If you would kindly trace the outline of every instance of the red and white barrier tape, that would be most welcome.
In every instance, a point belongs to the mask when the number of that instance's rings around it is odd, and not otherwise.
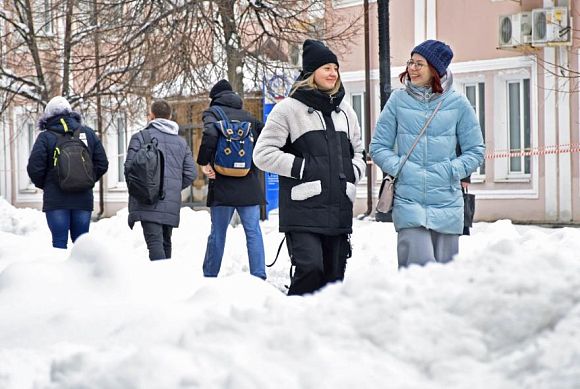
[[[487,159],[507,158],[518,157],[536,156],[554,154],[571,153],[580,152],[580,144],[567,144],[561,145],[548,146],[524,149],[520,149],[507,151],[496,151],[491,153],[487,153],[485,157]]]

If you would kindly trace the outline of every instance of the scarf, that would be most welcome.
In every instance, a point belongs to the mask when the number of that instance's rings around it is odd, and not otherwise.
[[[290,97],[295,99],[316,110],[320,111],[326,115],[330,115],[339,106],[345,95],[344,87],[341,85],[336,94],[330,95],[317,89],[301,88],[295,91]]]
[[[441,85],[443,89],[443,93],[433,93],[431,86],[417,86],[411,83],[409,79],[405,80],[405,88],[408,94],[415,98],[417,100],[423,102],[429,102],[434,100],[451,89],[453,84],[453,76],[451,72],[447,70],[447,74],[441,79]]]

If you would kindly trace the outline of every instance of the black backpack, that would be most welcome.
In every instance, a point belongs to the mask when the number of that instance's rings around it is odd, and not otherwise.
[[[163,186],[164,176],[164,158],[163,154],[158,148],[158,142],[156,138],[152,138],[148,129],[145,129],[140,132],[143,139],[140,149],[136,152],[125,173],[129,195],[132,196],[142,203],[150,205],[154,204],[160,199],[164,198]]]
[[[87,146],[80,138],[80,128],[72,132],[68,131],[63,134],[55,133],[57,137],[57,143],[53,155],[53,160],[57,175],[57,181],[61,190],[68,192],[79,192],[94,188],[95,179],[92,159]]]

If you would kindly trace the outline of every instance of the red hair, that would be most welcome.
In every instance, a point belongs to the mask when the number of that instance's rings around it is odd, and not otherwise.
[[[443,88],[441,84],[441,78],[438,73],[435,69],[431,64],[427,63],[432,77],[431,82],[432,93],[443,93]],[[402,84],[404,84],[406,79],[410,80],[408,70],[406,67],[405,71],[399,74],[399,79]]]

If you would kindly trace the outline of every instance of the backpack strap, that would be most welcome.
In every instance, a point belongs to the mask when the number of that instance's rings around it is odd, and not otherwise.
[[[160,171],[160,181],[159,200],[163,200],[165,196],[164,191],[164,175],[165,165],[164,154],[159,149],[158,155],[160,159],[161,168]],[[157,144],[157,139],[151,137],[150,131],[148,127],[147,127],[140,131],[143,140],[143,144],[148,144],[153,142],[154,139]]]
[[[73,136],[75,140],[79,140],[80,139],[81,127],[77,128],[73,133]]]
[[[228,118],[222,108],[216,105],[213,106],[211,106],[210,109],[213,112],[218,114],[215,116],[219,117],[217,118],[226,122],[227,127],[230,127],[230,123]]]
[[[152,140],[150,132],[148,128],[144,128],[144,129],[140,131],[143,139],[143,143],[146,144],[151,143]]]
[[[58,138],[62,137],[69,136],[73,137],[78,140],[80,137],[80,133],[85,131],[83,130],[83,126],[79,126],[76,130],[72,131],[69,128],[64,119],[61,119],[61,123],[62,123],[65,130],[64,134],[57,131],[51,130],[47,130],[57,135]]]
[[[162,200],[165,198],[164,187],[164,179],[165,163],[163,151],[162,153],[160,149],[158,153],[160,160],[161,167],[160,174],[160,182],[159,199]]]

